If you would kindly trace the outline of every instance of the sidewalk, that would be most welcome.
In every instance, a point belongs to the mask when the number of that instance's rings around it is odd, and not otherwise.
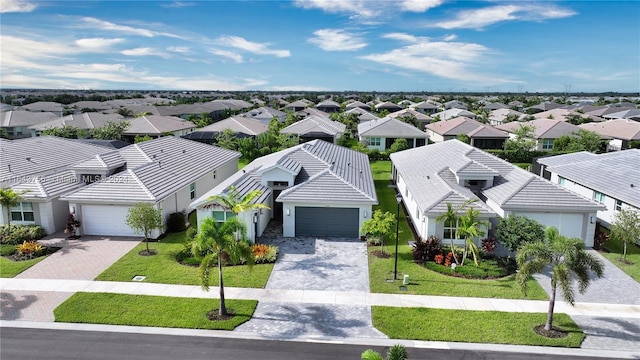
[[[261,302],[351,305],[409,307],[427,307],[431,308],[515,312],[547,312],[548,301],[436,296],[370,293],[362,291],[354,292],[307,290],[270,290],[266,289],[225,287],[225,295],[227,299],[236,299],[257,300]],[[212,287],[209,292],[205,292],[198,286],[161,284],[138,282],[118,282],[78,280],[3,278],[0,281],[0,291],[5,292],[9,291],[28,292],[60,292],[64,293],[83,292],[96,292],[177,297],[206,298],[218,298],[218,287]],[[561,301],[556,301],[555,312],[573,315],[640,319],[640,305],[589,303],[576,303],[574,307]]]

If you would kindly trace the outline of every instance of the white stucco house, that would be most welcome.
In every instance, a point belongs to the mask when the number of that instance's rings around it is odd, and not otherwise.
[[[396,139],[406,139],[410,148],[425,145],[428,134],[414,126],[398,119],[389,116],[380,119],[376,119],[369,121],[363,122],[358,125],[358,132],[359,140],[367,143],[369,149],[376,149],[381,152],[389,149]]]
[[[621,151],[601,154],[597,155],[589,152],[582,152],[539,158],[537,162],[542,165],[540,175],[561,186],[575,193],[594,200],[604,205],[606,209],[599,210],[597,214],[598,220],[605,226],[609,227],[614,218],[615,213],[623,209],[633,209],[640,212],[640,149],[630,149]]]
[[[454,139],[442,142],[391,154],[392,168],[392,176],[402,197],[402,201],[417,233],[424,239],[434,234],[444,241],[449,239],[453,229],[445,227],[443,222],[438,222],[435,218],[447,211],[447,203],[457,206],[468,200],[477,200],[472,206],[480,211],[479,218],[488,220],[495,226],[499,218],[504,218],[510,214],[521,215],[540,222],[543,226],[556,226],[561,234],[582,239],[587,247],[593,247],[596,212],[605,208],[601,204],[574,193],[543,178],[511,164],[499,158]]]
[[[253,241],[260,236],[270,221],[282,221],[283,237],[313,236],[318,237],[341,237],[356,238],[360,236],[360,229],[364,221],[370,218],[373,205],[377,204],[377,197],[367,155],[320,140],[314,140],[257,159],[191,203],[190,208],[197,210],[198,226],[203,219],[211,216],[220,221],[234,215],[209,198],[214,195],[226,195],[234,186],[241,197],[253,190],[260,190],[262,195],[253,201],[265,204],[270,208],[240,214],[248,230],[248,238]]]

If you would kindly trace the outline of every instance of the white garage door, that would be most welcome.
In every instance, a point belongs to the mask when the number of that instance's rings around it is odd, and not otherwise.
[[[523,215],[530,219],[536,220],[544,226],[553,226],[557,228],[562,235],[572,238],[579,238],[584,240],[583,237],[582,232],[585,227],[585,217],[583,214],[567,213],[520,213],[517,215]]]
[[[125,220],[130,206],[93,205],[82,205],[82,225],[84,234],[89,235],[118,236],[137,236],[130,227],[126,225]]]

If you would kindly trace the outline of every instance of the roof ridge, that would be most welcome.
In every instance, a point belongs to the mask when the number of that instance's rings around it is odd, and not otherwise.
[[[96,157],[100,164],[101,164],[105,167],[108,167],[106,163],[102,158],[100,154],[97,154]]]
[[[36,179],[35,183],[38,188],[44,196],[46,198],[48,197],[48,193],[47,192],[42,184],[42,177],[36,177]]]
[[[330,168],[326,169],[332,174],[345,183],[366,197],[372,200],[377,200],[375,199],[374,199],[363,191],[357,186],[335,172]],[[364,170],[360,170],[361,173]]]
[[[237,123],[239,125],[248,131],[249,131],[249,133],[255,134],[255,132],[254,131],[250,129],[239,121],[238,120],[236,116],[232,116],[231,119]],[[247,119],[249,118],[242,117],[240,117],[240,118],[249,120]]]
[[[141,187],[145,192],[151,199],[156,200],[155,196],[154,196],[146,186],[135,173],[132,168],[126,171],[132,176],[132,177]]]

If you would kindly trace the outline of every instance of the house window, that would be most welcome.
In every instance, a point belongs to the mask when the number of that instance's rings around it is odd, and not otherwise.
[[[445,222],[443,239],[455,239],[456,232],[456,228],[455,223],[451,222]]]
[[[560,186],[564,186],[565,184],[565,178],[564,178],[560,176],[558,178],[558,183]]]
[[[615,211],[621,211],[622,209],[622,201],[620,200],[616,200],[615,203]]]
[[[553,139],[544,139],[542,143],[542,149],[545,150],[549,150],[553,149],[553,145],[554,141]]]
[[[220,223],[224,222],[228,219],[235,217],[235,213],[228,211],[212,211],[212,216],[216,222]]]
[[[596,202],[604,203],[606,198],[605,194],[595,191],[594,190],[593,196],[593,200],[598,201]]]
[[[372,146],[380,146],[381,144],[381,138],[377,137],[371,137],[373,138],[369,138],[369,145]]]
[[[33,206],[31,202],[21,202],[16,206],[11,208],[11,217],[12,221],[31,222],[35,221],[33,209]]]
[[[196,187],[195,183],[191,183],[190,186],[190,199],[194,199],[196,195]]]

